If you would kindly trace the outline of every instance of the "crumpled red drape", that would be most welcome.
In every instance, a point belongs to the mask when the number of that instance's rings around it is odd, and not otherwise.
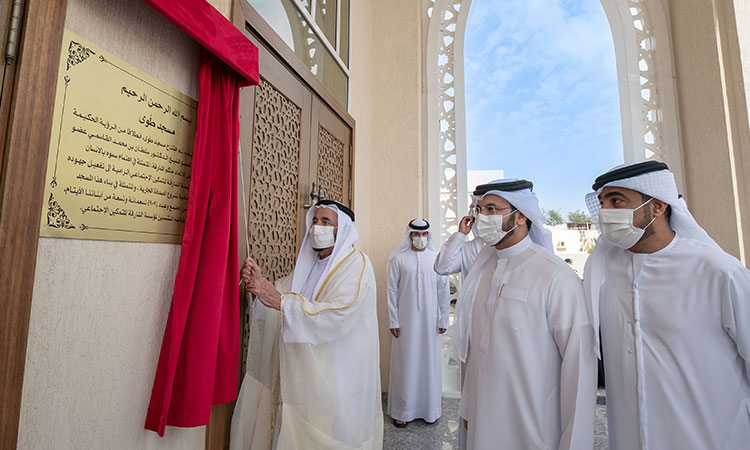
[[[172,303],[165,332],[144,428],[154,431],[163,436],[166,425],[185,427],[204,425],[209,422],[212,405],[236,400],[239,353],[239,324],[237,236],[237,149],[239,133],[239,75],[223,62],[204,49],[200,56],[198,113],[187,214]]]

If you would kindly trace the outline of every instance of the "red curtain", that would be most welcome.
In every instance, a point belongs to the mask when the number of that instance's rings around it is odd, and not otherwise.
[[[167,425],[186,427],[204,425],[209,422],[212,405],[236,400],[239,353],[239,316],[237,220],[237,149],[239,134],[239,84],[244,81],[236,72],[215,56],[204,49],[200,58],[198,115],[187,214],[173,297],[162,345],[145,424],[145,428],[163,435]]]
[[[257,85],[259,81],[258,64],[258,50],[243,33],[230,22],[206,0],[143,0],[148,4],[198,42],[201,46],[220,58],[241,76],[240,86]]]

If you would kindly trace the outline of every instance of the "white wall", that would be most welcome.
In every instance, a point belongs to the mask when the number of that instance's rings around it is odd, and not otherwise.
[[[143,429],[145,416],[171,298],[180,250],[179,245],[40,238],[34,284],[19,431],[18,448],[31,450],[48,449],[173,449],[177,450],[204,449],[205,427],[190,429],[168,428],[164,438]],[[66,27],[160,80],[197,99],[197,82],[199,47],[195,42],[140,0],[68,0]]]

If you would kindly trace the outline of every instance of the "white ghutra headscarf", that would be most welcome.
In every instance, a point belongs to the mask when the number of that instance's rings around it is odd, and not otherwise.
[[[601,208],[598,196],[603,188],[609,186],[627,188],[647,195],[670,205],[671,209],[670,225],[673,230],[681,236],[705,242],[712,245],[718,245],[698,224],[688,209],[685,201],[678,193],[673,173],[668,168],[667,164],[654,161],[626,164],[617,166],[599,177],[592,187],[594,191],[587,194],[585,198],[586,205],[592,218],[593,223],[598,225],[598,215]]]
[[[337,232],[333,251],[323,272],[313,292],[317,292],[328,274],[335,266],[353,250],[353,245],[358,239],[358,234],[354,224],[354,213],[341,203],[330,200],[322,200],[308,210],[306,217],[307,230],[300,249],[294,269],[291,292],[301,293],[318,258],[317,252],[313,250],[310,240],[310,230],[315,212],[320,208],[327,208],[336,211],[338,218]]]
[[[667,203],[671,207],[670,226],[681,237],[695,239],[719,247],[716,243],[700,226],[689,211],[686,202],[678,193],[673,174],[665,163],[654,161],[618,165],[597,178],[592,188],[593,192],[586,194],[585,201],[593,222],[598,228],[598,217],[601,205],[598,197],[604,187],[620,187],[633,190]],[[584,278],[584,289],[587,295],[590,318],[596,331],[599,327],[599,312],[598,307],[600,287],[605,281],[606,254],[614,246],[602,235],[587,260]],[[597,331],[596,335],[597,351],[599,351]]]
[[[427,244],[424,250],[435,252],[432,233],[430,229],[430,225],[426,220],[420,219],[413,219],[408,225],[405,233],[399,244],[389,257],[387,261],[387,273],[390,273],[392,260],[401,253],[411,250],[412,242],[410,235],[411,232],[422,232],[427,231],[428,235]],[[419,295],[417,298],[417,310],[421,310],[421,299]]]
[[[545,216],[541,209],[537,198],[533,192],[533,184],[525,180],[517,180],[499,179],[484,185],[477,186],[473,196],[473,204],[488,195],[493,194],[503,198],[530,220],[532,224],[528,234],[531,240],[553,254],[551,232],[543,227],[546,220]],[[454,343],[458,358],[464,362],[467,360],[471,330],[471,321],[473,306],[484,268],[495,253],[495,246],[485,245],[477,256],[461,287],[454,317]]]
[[[426,249],[435,251],[432,232],[430,228],[430,224],[425,220],[421,219],[413,219],[408,225],[405,234],[397,247],[390,255],[387,261],[387,267],[390,267],[391,261],[399,254],[411,249],[412,243],[410,235],[411,232],[421,232],[428,231],[428,236]]]
[[[529,236],[533,241],[547,250],[553,253],[553,248],[551,232],[543,227],[546,222],[546,217],[541,209],[537,198],[533,191],[533,184],[525,180],[498,179],[484,185],[477,186],[477,188],[472,196],[472,204],[476,206],[476,203],[487,195],[493,194],[505,199],[532,222],[529,232]],[[503,190],[503,185],[511,185],[525,183],[527,187],[522,189],[508,190]],[[492,185],[498,185],[496,189],[492,189]]]

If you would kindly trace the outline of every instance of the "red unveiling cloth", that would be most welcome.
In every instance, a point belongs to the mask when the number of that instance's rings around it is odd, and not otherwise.
[[[172,302],[163,340],[145,426],[163,436],[166,425],[187,427],[204,425],[209,422],[212,405],[236,400],[239,353],[239,309],[237,241],[237,148],[239,133],[238,111],[240,75],[221,60],[204,49],[200,59],[198,116],[187,214],[179,263]]]
[[[241,77],[239,86],[255,85],[259,84],[258,59],[258,49],[235,27],[218,11],[205,0],[143,0],[149,5],[176,25],[198,42],[203,48],[207,49],[235,70]]]

